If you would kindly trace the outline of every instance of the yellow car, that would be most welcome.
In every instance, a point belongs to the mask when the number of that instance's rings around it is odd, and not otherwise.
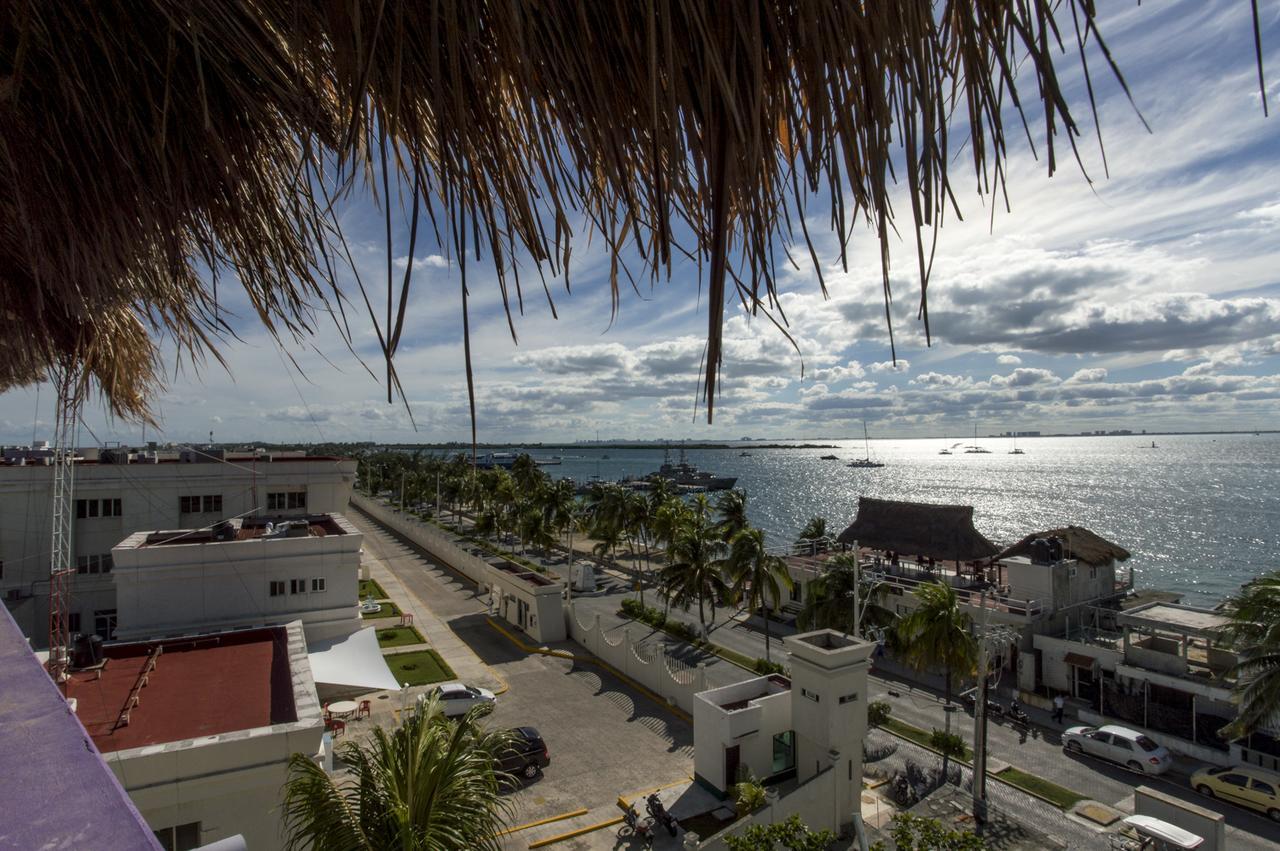
[[[1237,766],[1229,768],[1207,767],[1197,770],[1190,778],[1191,787],[1200,794],[1220,799],[1262,812],[1275,821],[1280,821],[1280,776],[1251,766]]]

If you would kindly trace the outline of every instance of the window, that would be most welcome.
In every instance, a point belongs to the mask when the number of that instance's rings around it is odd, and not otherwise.
[[[112,640],[117,626],[117,611],[113,609],[111,610],[101,610],[95,611],[94,615],[95,627],[94,632],[100,636],[105,640]]]
[[[326,591],[326,579],[322,577],[320,578],[313,578],[311,581],[311,592],[322,592]]]
[[[118,498],[110,498],[106,499],[75,499],[76,515],[77,519],[81,519],[101,517],[117,517],[122,516],[122,500]]]
[[[81,624],[80,613],[68,613],[68,631],[74,634],[80,632]]]
[[[306,579],[292,579],[290,582],[290,594],[299,594],[306,593]]]
[[[785,731],[774,736],[772,742],[772,763],[771,768],[773,775],[795,768],[794,755],[794,731]]]
[[[1273,786],[1260,780],[1254,779],[1252,782],[1252,789],[1256,791],[1271,797],[1275,797],[1275,791]]]
[[[201,822],[192,822],[160,830],[154,832],[159,844],[167,851],[190,851],[197,848],[202,844],[200,840],[201,828]]]
[[[801,688],[801,692],[802,696],[816,703],[820,701],[820,695],[805,688]]]
[[[1112,744],[1117,748],[1121,750],[1130,751],[1134,750],[1133,743],[1127,739],[1120,736],[1112,736]]]
[[[1146,752],[1152,752],[1158,750],[1160,745],[1146,736],[1138,736],[1136,740],[1137,744]]]
[[[848,703],[857,701],[859,695],[856,692],[840,696],[838,702],[842,705]]]
[[[1222,782],[1228,784],[1242,788],[1247,788],[1248,779],[1245,776],[1237,773],[1223,775],[1219,778]]]
[[[293,510],[306,510],[306,491],[290,491],[288,492],[271,492],[267,493],[268,501],[267,508],[272,511]]]
[[[1097,570],[1098,570],[1096,566],[1090,566],[1089,571],[1089,579],[1097,579]]]
[[[97,574],[110,572],[113,566],[113,558],[111,553],[81,556],[77,557],[77,574]]]
[[[273,597],[285,595],[285,585],[284,581],[279,581],[273,580],[269,582],[269,596]]]
[[[204,495],[184,496],[180,497],[180,513],[222,513],[222,494]]]

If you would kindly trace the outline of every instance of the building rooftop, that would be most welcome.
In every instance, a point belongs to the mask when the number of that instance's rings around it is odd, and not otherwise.
[[[841,544],[856,544],[878,550],[950,561],[973,561],[991,558],[999,552],[999,548],[977,531],[973,524],[973,507],[875,499],[860,496],[856,518],[836,539]]]
[[[160,849],[159,843],[32,651],[8,612],[0,608],[0,716],[0,776],[5,777],[4,808],[11,815],[0,821],[0,848],[53,849],[86,847],[88,836],[95,847],[119,849]]]
[[[1116,619],[1119,624],[1135,628],[1170,631],[1194,636],[1212,638],[1220,628],[1229,623],[1230,619],[1217,611],[1167,603],[1153,603],[1146,606],[1117,614]]]
[[[76,699],[78,716],[98,749],[104,753],[291,722],[298,720],[293,691],[288,629],[281,627],[219,633],[179,639],[104,646],[106,664],[99,677],[96,672],[74,672],[67,686],[67,696]]]
[[[318,514],[305,517],[264,517],[227,520],[208,528],[169,530],[135,533],[116,546],[128,548],[226,543],[259,539],[288,539],[347,535],[351,531],[344,519],[332,514]]]

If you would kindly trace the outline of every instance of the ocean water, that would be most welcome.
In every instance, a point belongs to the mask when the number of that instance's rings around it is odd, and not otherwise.
[[[1018,438],[1023,455],[1010,455],[1008,438],[981,438],[992,454],[937,454],[943,446],[971,439],[871,440],[871,455],[887,465],[877,469],[849,469],[843,462],[864,455],[863,441],[811,441],[838,446],[834,449],[762,449],[747,444],[733,449],[688,450],[688,462],[717,474],[738,476],[738,486],[747,492],[749,516],[776,544],[788,543],[811,515],[824,515],[834,535],[853,519],[859,496],[974,505],[976,528],[997,544],[1008,544],[1031,532],[1068,524],[1083,525],[1129,549],[1138,587],[1182,592],[1187,604],[1210,605],[1232,593],[1253,576],[1280,568],[1280,434]],[[664,459],[661,449],[575,448],[533,450],[534,457],[563,456],[562,464],[543,468],[554,477],[617,479],[654,472]],[[822,454],[837,454],[843,461],[820,461]]]

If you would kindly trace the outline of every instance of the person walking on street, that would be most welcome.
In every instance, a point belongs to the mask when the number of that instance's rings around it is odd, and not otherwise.
[[[1059,694],[1053,698],[1053,707],[1052,720],[1057,723],[1063,723],[1064,719],[1065,701],[1063,695]]]

